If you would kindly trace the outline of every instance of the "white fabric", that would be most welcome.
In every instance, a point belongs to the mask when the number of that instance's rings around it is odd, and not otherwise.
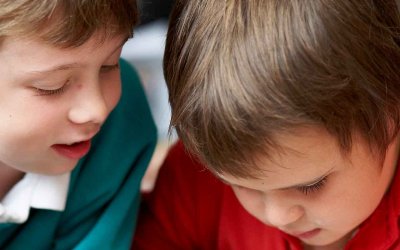
[[[0,203],[0,223],[23,223],[28,219],[30,208],[46,209],[58,211],[63,211],[65,207],[67,196],[70,179],[70,173],[56,176],[49,176],[31,173],[27,173],[6,195]]]

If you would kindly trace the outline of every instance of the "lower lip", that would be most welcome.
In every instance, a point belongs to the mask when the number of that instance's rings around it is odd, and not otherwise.
[[[297,237],[303,239],[308,239],[313,237],[317,235],[322,230],[320,229],[316,228],[318,229],[316,229],[309,231],[299,234],[295,235]]]
[[[91,142],[89,139],[88,141],[84,141],[70,145],[62,144],[56,144],[52,146],[53,149],[61,155],[68,158],[75,159],[79,159],[83,157],[83,156],[87,154],[91,146]]]

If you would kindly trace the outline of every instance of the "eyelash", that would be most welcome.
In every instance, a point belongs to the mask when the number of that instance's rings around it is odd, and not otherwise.
[[[118,62],[117,64],[113,65],[105,65],[101,67],[101,72],[105,73],[115,70],[119,69],[120,66]]]
[[[320,190],[325,184],[327,180],[327,176],[325,177],[316,183],[313,184],[309,186],[298,187],[297,190],[301,192],[306,195],[308,195],[314,192],[316,192]]]
[[[48,90],[37,88],[36,89],[37,94],[40,96],[46,96],[57,95],[61,94],[65,91],[67,86],[68,86],[68,82],[65,84],[60,88],[52,90]],[[101,72],[103,73],[107,73],[114,70],[119,69],[119,63],[118,63],[114,65],[105,65],[101,67]]]
[[[36,91],[39,96],[43,96],[58,95],[63,93],[68,85],[67,83],[65,84],[61,87],[57,89],[52,90],[48,90],[36,88]]]

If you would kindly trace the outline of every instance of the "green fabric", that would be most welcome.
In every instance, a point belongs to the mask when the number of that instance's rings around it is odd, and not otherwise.
[[[121,60],[122,96],[120,101],[103,126],[101,131],[93,141],[91,150],[87,156],[80,161],[72,173],[66,209],[62,212],[46,210],[33,209],[27,222],[23,224],[0,224],[0,249],[12,250],[31,249],[39,250],[44,249],[108,249],[112,250],[129,249],[129,247],[136,222],[140,196],[140,181],[147,167],[156,143],[156,128],[151,117],[150,110],[137,74],[127,62]]]

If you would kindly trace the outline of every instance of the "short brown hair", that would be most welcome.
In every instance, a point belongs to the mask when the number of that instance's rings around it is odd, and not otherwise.
[[[279,146],[273,135],[283,132],[290,132],[299,127],[306,126],[323,127],[336,138],[343,152],[347,153],[351,148],[352,136],[356,130],[381,155],[385,154],[387,147],[398,133],[400,124],[400,63],[399,14],[394,0],[201,0],[197,1],[177,0],[171,18],[167,38],[164,62],[164,72],[169,90],[172,118],[171,123],[188,149],[198,155],[213,172],[227,173],[237,177],[250,177],[260,168],[255,165],[254,156],[259,153],[268,154]]]
[[[138,21],[138,13],[136,0],[31,0],[0,0],[0,39],[9,36],[15,35],[34,36],[39,38],[50,44],[60,47],[72,47],[81,45],[86,41],[97,31],[103,31],[104,38],[118,34],[126,34],[128,38],[132,36],[134,27]]]

